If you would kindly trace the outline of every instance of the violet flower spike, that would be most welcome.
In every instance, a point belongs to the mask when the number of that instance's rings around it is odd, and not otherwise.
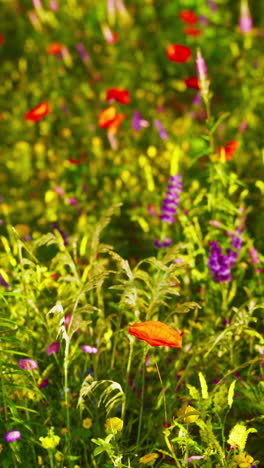
[[[149,122],[143,119],[139,111],[135,110],[132,119],[132,126],[133,130],[138,131],[140,131],[142,127],[147,127],[149,126]]]
[[[83,44],[81,43],[77,43],[75,47],[79,54],[81,59],[84,63],[88,63],[86,62],[90,61],[90,58]]]
[[[177,208],[179,204],[179,198],[182,191],[182,187],[183,183],[181,181],[182,177],[179,173],[178,175],[174,175],[170,177],[170,181],[168,187],[165,198],[161,209],[162,213],[159,218],[163,221],[171,224],[175,222],[174,215],[177,214]]]
[[[199,83],[201,90],[201,94],[204,100],[208,100],[209,92],[209,82],[207,74],[207,67],[204,59],[201,53],[200,49],[197,50],[196,67],[197,75],[199,82]]]
[[[1,274],[0,275],[0,285],[1,285],[7,289],[10,287],[9,285],[5,280]]]
[[[241,5],[240,14],[239,25],[241,32],[245,34],[249,32],[253,29],[253,23],[248,4],[248,1],[246,0],[241,0]]]
[[[159,119],[154,119],[154,124],[159,133],[160,137],[164,140],[168,138],[168,135],[162,124]]]

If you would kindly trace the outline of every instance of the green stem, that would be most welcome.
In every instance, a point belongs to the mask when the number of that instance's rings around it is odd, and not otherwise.
[[[67,433],[66,434],[66,447],[68,457],[70,454],[70,421],[69,402],[68,381],[69,356],[70,337],[69,339],[68,335],[66,340],[65,338],[65,347],[64,368],[64,397],[65,401],[66,417],[66,426],[69,432]]]
[[[157,370],[158,374],[162,389],[163,395],[164,411],[165,420],[165,424],[167,423],[168,419],[167,414],[167,410],[166,399],[165,390],[161,376],[158,365],[156,360],[155,358],[155,363]]]
[[[145,361],[146,356],[145,349],[144,347],[143,360],[142,381],[141,394],[140,407],[139,418],[138,429],[136,446],[138,447],[140,439],[141,433],[142,422],[143,414],[144,397],[145,391],[145,372],[146,368]]]
[[[129,376],[131,367],[133,350],[134,342],[134,340],[130,340],[129,343],[129,354],[127,363],[126,376],[126,382],[124,392],[125,398],[122,404],[122,407],[121,418],[124,422],[125,418],[126,410],[127,396],[129,380]]]

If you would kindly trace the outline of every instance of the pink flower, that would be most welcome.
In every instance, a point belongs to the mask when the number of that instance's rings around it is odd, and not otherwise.
[[[91,354],[95,354],[99,351],[98,350],[96,347],[92,347],[88,345],[83,345],[79,347],[85,352]]]
[[[58,352],[60,348],[60,343],[58,342],[54,342],[49,345],[48,346],[45,351],[47,355],[50,355]]]
[[[32,370],[38,368],[38,366],[37,362],[31,359],[21,359],[18,364],[18,365],[21,369],[28,370]]]
[[[43,388],[47,386],[49,382],[49,379],[47,378],[43,379],[42,381],[38,386],[39,389]]]
[[[14,442],[20,439],[21,438],[21,434],[20,431],[16,430],[12,431],[10,431],[6,433],[4,437],[7,442]]]

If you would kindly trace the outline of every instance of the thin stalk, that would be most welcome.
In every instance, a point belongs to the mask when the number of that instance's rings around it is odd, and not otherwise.
[[[155,358],[155,363],[157,370],[158,374],[162,389],[163,394],[163,398],[164,410],[165,423],[167,423],[168,419],[167,414],[167,410],[166,399],[165,390],[161,376],[158,365],[156,360]]]
[[[128,389],[129,377],[131,367],[133,350],[134,342],[134,340],[130,340],[129,343],[129,354],[127,363],[126,374],[126,382],[124,392],[125,398],[122,404],[122,407],[121,418],[124,422],[126,410],[127,396]]]
[[[145,393],[145,372],[146,368],[145,361],[146,355],[145,350],[144,348],[143,361],[142,380],[141,392],[140,407],[139,418],[138,429],[136,445],[138,447],[141,435],[141,431],[143,414],[144,397]]]

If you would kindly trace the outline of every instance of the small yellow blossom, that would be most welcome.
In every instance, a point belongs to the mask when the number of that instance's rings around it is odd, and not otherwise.
[[[156,453],[149,453],[140,458],[139,462],[145,464],[153,464],[159,457],[160,456]]]
[[[87,418],[84,419],[82,423],[83,427],[86,429],[90,429],[92,425],[92,421],[91,419],[87,417]]]
[[[107,433],[110,434],[115,434],[123,430],[123,422],[120,418],[116,417],[113,418],[110,418],[105,421],[105,428]]]
[[[3,445],[1,443],[0,445],[0,453],[2,453],[3,449]]]
[[[61,462],[62,461],[64,457],[62,452],[58,451],[55,453],[55,459],[57,462]]]
[[[197,414],[191,414],[197,411],[196,410],[194,407],[193,407],[189,405],[188,406],[184,406],[178,410],[180,411],[177,412],[177,416],[180,417],[181,421],[183,421],[185,423],[194,423],[199,417],[199,415]],[[183,416],[185,417],[182,417]]]
[[[37,459],[38,465],[43,465],[43,460],[41,456],[38,456],[38,461]]]
[[[256,461],[248,454],[244,453],[238,454],[234,457],[235,463],[230,466],[232,466],[242,468],[251,468],[252,465],[258,463],[258,461]]]
[[[48,435],[45,437],[40,437],[39,439],[43,447],[44,448],[48,450],[53,450],[56,448],[60,441],[60,437],[54,434],[54,430],[53,426],[50,430],[49,428]]]

